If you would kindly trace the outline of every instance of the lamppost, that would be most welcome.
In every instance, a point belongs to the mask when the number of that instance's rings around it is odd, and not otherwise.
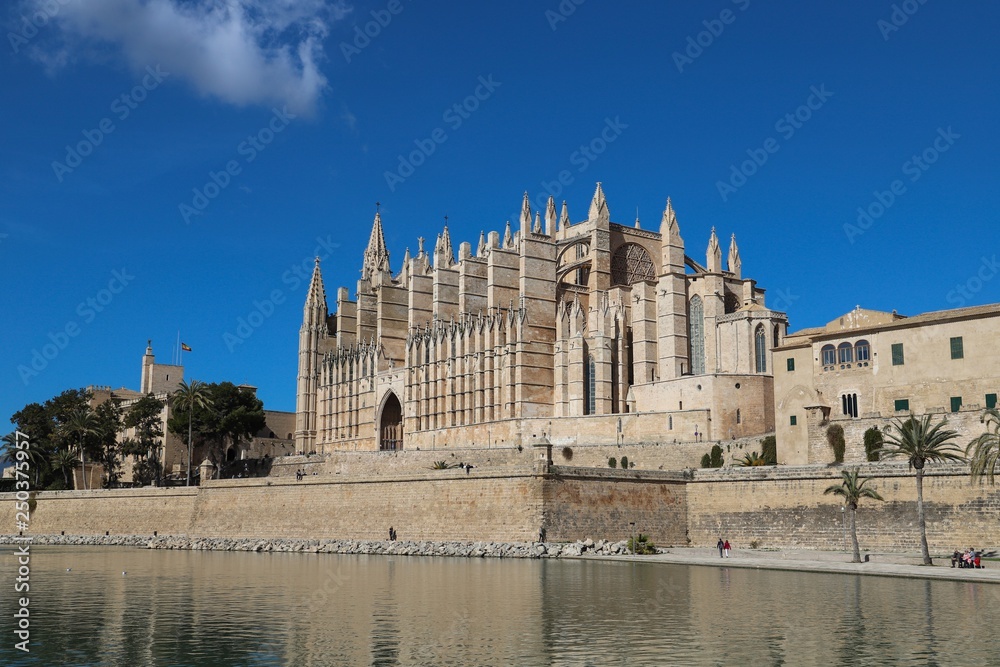
[[[846,521],[846,507],[842,505],[841,509],[842,513],[842,519],[843,541],[845,552],[847,549],[847,544]]]

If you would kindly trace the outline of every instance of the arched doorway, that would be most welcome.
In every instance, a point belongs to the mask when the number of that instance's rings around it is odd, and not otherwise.
[[[389,450],[401,450],[403,446],[403,435],[402,412],[401,404],[395,394],[390,392],[383,402],[379,424],[379,449],[384,451]]]

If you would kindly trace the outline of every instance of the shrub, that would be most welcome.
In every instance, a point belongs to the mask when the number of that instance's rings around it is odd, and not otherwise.
[[[708,468],[712,467],[711,462],[711,458],[709,454],[705,453],[701,460],[701,468]]]
[[[882,431],[877,427],[873,426],[865,431],[864,436],[864,445],[867,461],[874,462],[880,460],[880,452],[883,442],[883,438]]]
[[[608,466],[611,468],[616,468],[617,466],[617,461],[615,457],[610,457],[608,461]]]
[[[764,465],[777,465],[776,438],[774,435],[765,437],[761,441],[761,454],[766,463]]]
[[[829,444],[833,450],[834,456],[834,463],[839,464],[843,463],[846,445],[843,427],[838,424],[834,424],[829,427],[826,432],[826,436]]]
[[[644,535],[640,533],[635,537],[630,537],[627,542],[627,547],[630,552],[637,555],[647,555],[656,553],[656,547],[649,539],[649,535]]]
[[[620,464],[622,469],[628,469],[629,467],[629,462],[627,456],[622,456],[621,458],[621,462]]]
[[[567,460],[567,461],[571,461],[573,457],[573,449],[567,446],[562,449],[561,451],[563,458]]]
[[[744,467],[755,467],[768,465],[764,457],[755,451],[745,454],[743,458],[737,462],[737,465]]]
[[[722,467],[724,462],[722,448],[717,444],[712,447],[710,454],[711,467],[716,468]]]

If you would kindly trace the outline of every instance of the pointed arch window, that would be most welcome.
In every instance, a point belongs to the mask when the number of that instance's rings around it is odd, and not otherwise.
[[[767,336],[765,331],[763,325],[759,325],[756,330],[755,335],[755,368],[757,373],[767,373],[767,362],[766,358],[767,348]]]
[[[596,385],[595,360],[593,355],[589,354],[586,359],[584,384],[585,386],[585,414],[590,415],[595,414],[596,410]]]
[[[704,320],[704,310],[703,303],[700,297],[696,295],[691,299],[689,307],[689,335],[691,358],[691,374],[699,375],[705,373],[705,343]]]

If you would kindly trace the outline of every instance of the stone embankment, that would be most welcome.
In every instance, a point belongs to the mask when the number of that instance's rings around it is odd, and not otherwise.
[[[437,556],[483,558],[550,558],[595,555],[608,556],[627,553],[626,541],[585,540],[568,543],[543,543],[467,542],[327,540],[239,538],[203,538],[171,536],[115,535],[111,536],[36,535],[31,537],[33,545],[142,547],[156,549],[268,552],[288,552],[375,555]],[[12,536],[0,536],[0,544],[20,543]]]

